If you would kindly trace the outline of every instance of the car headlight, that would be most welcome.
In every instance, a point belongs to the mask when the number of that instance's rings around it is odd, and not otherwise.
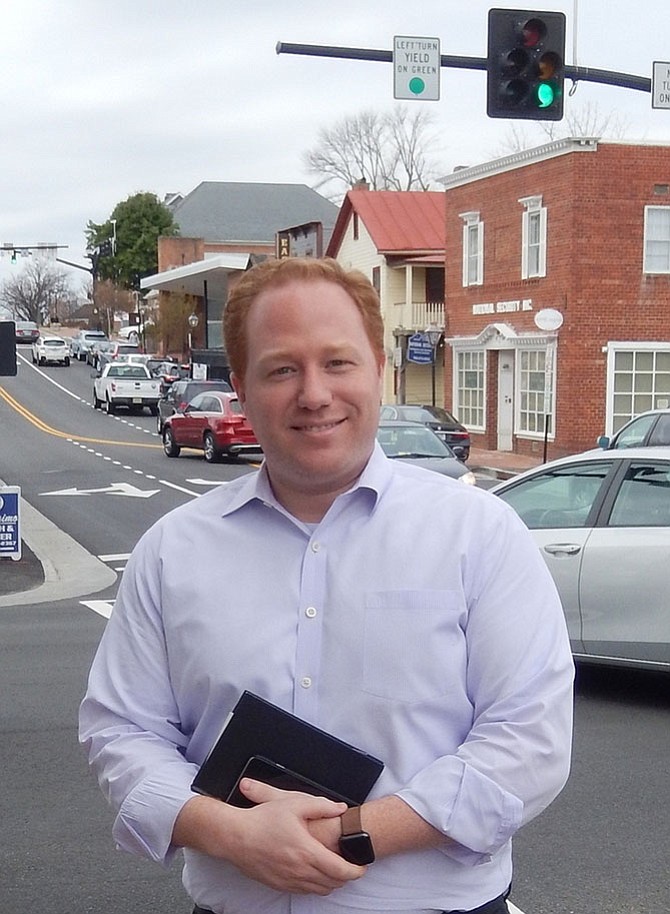
[[[475,474],[470,471],[466,472],[466,473],[459,477],[459,481],[468,485],[476,485],[476,479]]]

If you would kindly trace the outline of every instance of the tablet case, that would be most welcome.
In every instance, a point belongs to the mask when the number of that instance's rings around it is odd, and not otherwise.
[[[247,762],[254,756],[261,756],[289,769],[323,786],[328,790],[343,797],[350,806],[359,805],[364,801],[384,768],[384,763],[373,756],[280,708],[249,691],[244,691],[238,701],[218,740],[196,776],[191,786],[195,792],[225,800],[234,788]]]

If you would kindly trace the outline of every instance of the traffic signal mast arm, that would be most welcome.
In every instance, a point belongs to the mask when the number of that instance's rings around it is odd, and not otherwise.
[[[277,42],[275,53],[348,59],[353,59],[392,63],[393,57],[392,51],[358,48],[298,44],[282,42]],[[652,93],[652,79],[614,71],[582,67],[564,66],[565,77],[575,82],[582,81],[612,85]],[[487,58],[446,55],[440,55],[440,67],[466,69],[487,70]]]

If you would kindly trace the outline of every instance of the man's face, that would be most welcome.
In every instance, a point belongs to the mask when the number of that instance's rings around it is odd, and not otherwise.
[[[233,379],[240,400],[265,453],[268,470],[276,496],[284,506],[303,519],[314,519],[321,516],[339,493],[346,490],[360,474],[372,450],[378,424],[383,362],[373,351],[357,307],[346,291],[336,284],[324,280],[296,281],[262,292],[252,303],[247,320],[247,367],[244,379]]]

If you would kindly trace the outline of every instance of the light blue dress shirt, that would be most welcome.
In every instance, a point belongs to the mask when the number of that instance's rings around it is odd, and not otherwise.
[[[399,854],[375,862],[363,877],[334,892],[327,903],[315,896],[289,898],[248,879],[228,863],[185,848],[184,884],[196,903],[218,912],[320,912],[334,904],[345,911],[468,910],[502,893],[511,881],[511,835],[548,805],[567,779],[571,744],[573,667],[563,615],[552,580],[529,533],[509,506],[486,492],[385,457],[377,446],[357,485],[338,497],[320,524],[311,527],[293,518],[274,498],[265,470],[235,480],[166,515],[142,537],[128,563],[113,612],[98,649],[80,716],[81,736],[101,785],[116,813],[113,835],[123,849],[166,863],[176,851],[170,844],[175,817],[192,794],[189,785],[243,689],[250,690],[383,759],[386,767],[370,797],[396,794],[452,841],[439,848]]]

